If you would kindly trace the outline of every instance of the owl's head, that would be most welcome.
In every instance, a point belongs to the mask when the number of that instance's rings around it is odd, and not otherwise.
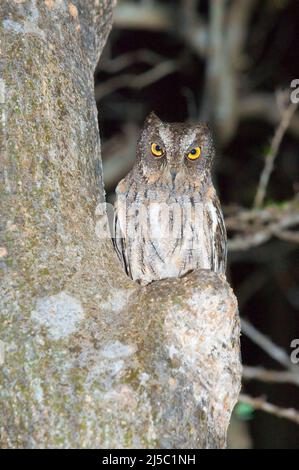
[[[143,175],[147,178],[149,182],[165,182],[173,186],[179,186],[197,184],[205,178],[210,171],[213,158],[215,154],[215,147],[212,135],[208,125],[202,122],[195,125],[183,123],[167,123],[163,122],[152,112],[145,121],[137,147],[137,161],[142,170]]]

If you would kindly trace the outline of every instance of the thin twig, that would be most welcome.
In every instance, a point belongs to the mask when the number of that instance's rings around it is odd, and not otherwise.
[[[218,139],[223,142],[229,141],[235,133],[239,121],[238,104],[238,86],[240,70],[244,61],[243,56],[243,50],[248,31],[248,23],[257,0],[233,0],[229,3],[224,0],[216,0],[210,3],[210,8],[208,38],[208,49],[206,73],[206,79],[204,97],[200,114],[200,118],[214,121],[214,125],[217,131]]]
[[[153,5],[140,4],[130,1],[125,2],[119,2],[114,14],[114,27],[129,29],[137,29],[157,31],[165,31],[172,30],[173,26],[173,17],[171,9],[157,4]]]
[[[273,125],[277,126],[280,122],[281,116],[279,112],[275,98],[272,94],[264,93],[251,93],[247,95],[242,97],[241,96],[238,105],[238,113],[241,120],[255,119],[259,119],[264,120],[268,122]],[[287,130],[291,134],[298,139],[299,133],[299,118],[298,113],[294,114]]]
[[[282,240],[288,241],[294,243],[299,243],[299,233],[294,231],[288,230],[285,230],[275,233],[276,237]]]
[[[233,0],[228,12],[227,27],[227,41],[229,52],[229,58],[238,71],[241,65],[244,46],[248,33],[248,24],[252,15],[252,13],[257,3],[257,0]]]
[[[98,100],[118,89],[123,88],[141,89],[149,85],[174,72],[178,69],[179,65],[179,60],[168,60],[158,64],[154,67],[147,71],[138,75],[132,74],[126,74],[114,77],[99,85],[95,89],[95,94],[96,100]]]
[[[299,372],[299,368],[291,362],[289,355],[280,347],[275,344],[272,340],[262,333],[257,329],[246,319],[242,318],[241,320],[242,332],[269,355],[273,359],[297,375]]]
[[[139,49],[118,55],[117,57],[100,61],[99,65],[99,69],[109,73],[117,73],[121,71],[125,68],[129,67],[138,62],[147,64],[152,66],[162,62],[165,58],[159,54],[155,52],[148,49]]]
[[[246,250],[252,247],[260,245],[268,241],[274,236],[282,239],[284,237],[279,235],[285,231],[283,229],[298,225],[299,223],[299,213],[292,214],[288,214],[283,217],[278,221],[268,225],[264,229],[256,230],[255,232],[248,235],[245,234],[241,236],[236,237],[228,241],[229,250],[233,251]],[[294,237],[292,241],[295,241]]]
[[[263,398],[254,398],[248,395],[244,394],[240,394],[239,399],[241,402],[246,403],[250,405],[256,409],[261,410],[274,415],[278,417],[289,419],[299,425],[299,413],[296,409],[292,408],[285,408],[279,407],[268,402]]]
[[[296,232],[286,230],[299,224],[299,200],[297,195],[293,200],[286,202],[282,205],[275,204],[261,209],[254,209],[248,210],[243,208],[232,210],[227,206],[224,213],[229,214],[225,219],[227,230],[236,233],[234,237],[230,236],[229,247],[230,251],[242,251],[261,244],[267,242],[270,238],[275,237],[293,242],[297,242]]]
[[[278,153],[282,140],[298,105],[297,103],[290,103],[286,108],[282,110],[281,120],[274,134],[273,138],[271,142],[269,151],[266,156],[265,160],[265,164],[263,170],[261,174],[259,183],[254,202],[254,207],[262,207],[265,197],[267,188],[272,171],[273,171],[275,159]]]
[[[176,37],[180,35],[187,45],[200,56],[206,56],[209,48],[208,33],[208,29],[204,20],[192,6],[193,0],[186,6],[184,1],[182,1],[182,13],[175,10],[166,4],[162,6],[157,3],[153,5],[139,4],[128,1],[124,1],[116,7],[114,17],[114,27],[135,30],[161,31],[173,33]],[[188,21],[188,27],[185,27],[186,21],[184,21],[186,16],[186,9],[189,16]],[[189,21],[191,15],[192,22]]]
[[[293,384],[299,386],[299,373],[296,374],[292,372],[288,371],[283,371],[269,370],[259,367],[243,366],[243,378],[246,380],[256,380],[269,383],[288,383]]]

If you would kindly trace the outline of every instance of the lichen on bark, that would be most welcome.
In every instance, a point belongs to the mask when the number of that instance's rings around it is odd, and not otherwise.
[[[122,271],[109,240],[98,238],[96,230],[96,207],[104,198],[97,114],[93,90],[93,72],[111,26],[114,2],[109,0],[69,1],[54,0],[41,2],[31,1],[1,1],[1,164],[3,171],[1,182],[1,328],[0,338],[4,345],[5,357],[1,367],[1,447],[66,447],[105,448],[156,447],[177,448],[224,447],[230,415],[238,395],[240,385],[239,322],[235,297],[224,278],[208,271],[195,272],[182,279],[165,280],[143,287],[136,286]]]

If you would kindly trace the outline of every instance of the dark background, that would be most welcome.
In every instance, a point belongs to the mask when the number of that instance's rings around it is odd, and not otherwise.
[[[127,172],[134,162],[134,148],[139,129],[147,114],[153,109],[165,121],[195,121],[203,118],[211,121],[216,133],[218,149],[214,178],[226,216],[243,209],[252,207],[264,161],[273,135],[279,122],[278,103],[279,90],[290,90],[290,82],[299,76],[299,4],[298,0],[253,1],[247,20],[242,23],[245,39],[238,56],[233,75],[233,87],[235,95],[235,124],[231,133],[219,129],[217,118],[217,100],[207,71],[213,54],[210,50],[211,30],[204,54],[195,49],[186,38],[201,30],[200,20],[209,27],[211,23],[213,1],[145,1],[132,2],[118,1],[114,27],[95,75],[95,84],[103,149],[104,175],[108,200],[113,201],[114,186]],[[228,276],[240,303],[240,314],[290,355],[292,339],[299,338],[299,296],[298,273],[299,255],[298,244],[272,237],[269,241],[253,248],[229,253]],[[240,405],[236,408],[230,439],[230,447],[275,448],[299,448],[299,426],[286,419]],[[285,135],[279,150],[262,209],[270,207],[279,208],[294,198],[299,189],[298,149],[299,137],[298,113]],[[243,392],[254,397],[264,396],[269,402],[285,408],[293,407],[299,409],[298,385],[270,383],[256,380],[244,380]],[[286,370],[244,334],[242,338],[243,364],[274,370]],[[223,22],[223,40],[236,25],[226,20],[233,2],[226,1]],[[231,59],[224,47],[224,69],[219,71],[215,87],[226,78],[225,66]],[[242,111],[244,100],[251,103],[258,102],[255,112]],[[156,68],[164,62],[171,72],[161,76]],[[146,83],[146,73],[154,69],[152,83]],[[166,27],[154,15],[161,9]],[[134,77],[141,76],[141,83],[134,86]],[[139,21],[140,13],[147,22]],[[236,234],[229,231],[229,237]]]

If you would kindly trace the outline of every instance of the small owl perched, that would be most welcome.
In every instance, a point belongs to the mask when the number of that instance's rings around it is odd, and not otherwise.
[[[143,284],[170,277],[180,277],[195,269],[202,268],[224,273],[226,268],[227,243],[226,232],[220,204],[211,179],[211,166],[215,151],[212,135],[206,123],[200,123],[193,126],[181,123],[164,123],[152,112],[145,121],[137,147],[137,156],[135,165],[125,178],[117,185],[116,194],[114,229],[114,246],[126,272],[133,280]]]

